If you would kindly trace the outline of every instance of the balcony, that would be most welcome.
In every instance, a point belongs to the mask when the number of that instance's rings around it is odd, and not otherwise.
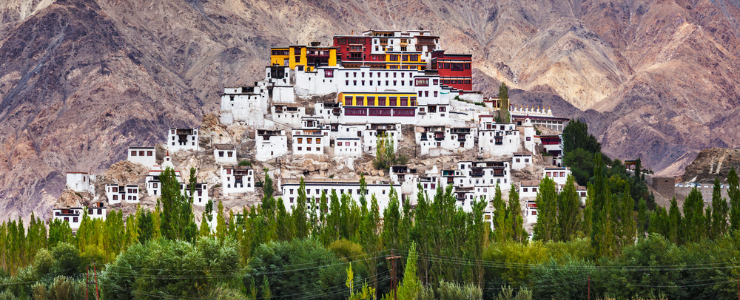
[[[442,141],[444,140],[444,136],[435,136],[435,140],[438,141]]]
[[[465,142],[466,141],[466,137],[465,136],[462,136],[458,137],[457,141],[461,142]]]
[[[428,141],[427,136],[423,134],[424,135],[421,135],[420,141]]]

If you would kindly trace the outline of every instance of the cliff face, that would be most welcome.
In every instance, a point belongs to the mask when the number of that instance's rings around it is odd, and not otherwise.
[[[554,111],[588,120],[609,155],[621,158],[641,157],[646,165],[656,171],[677,172],[705,147],[736,147],[738,102],[739,74],[738,32],[740,9],[736,1],[675,1],[653,0],[617,1],[552,1],[332,0],[327,1],[181,0],[149,1],[133,0],[10,0],[0,3],[0,162],[0,219],[28,215],[33,210],[45,216],[64,186],[64,171],[99,171],[124,158],[126,146],[163,142],[167,126],[196,126],[204,113],[218,109],[218,94],[224,85],[248,84],[258,78],[267,61],[270,46],[320,41],[326,44],[334,34],[347,34],[371,28],[428,29],[439,35],[444,49],[474,54],[475,87],[494,95],[500,81],[523,91],[512,94],[513,103],[552,105]]]

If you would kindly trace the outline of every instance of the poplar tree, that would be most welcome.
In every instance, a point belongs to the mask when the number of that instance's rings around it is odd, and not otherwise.
[[[679,226],[681,226],[682,221],[682,217],[678,207],[678,205],[675,197],[673,197],[668,214],[668,220],[666,229],[667,239],[673,243],[678,245],[679,239]]]
[[[217,212],[216,235],[219,239],[223,239],[226,235],[227,229],[226,221],[224,215],[224,208],[221,200],[219,200]]]
[[[180,230],[186,224],[180,224],[181,218],[180,214],[182,209],[181,208],[182,196],[180,192],[180,185],[175,176],[175,172],[170,168],[166,168],[160,175],[159,177],[161,185],[161,195],[159,199],[162,205],[162,212],[160,222],[160,230],[162,235],[165,239],[174,240],[181,239]]]
[[[506,225],[506,204],[502,198],[502,193],[499,185],[497,182],[495,189],[495,193],[492,202],[494,209],[493,215],[494,229],[494,240],[499,243],[504,242],[507,236],[511,235],[507,233],[508,229]]]
[[[503,122],[504,123],[510,123],[509,109],[509,105],[508,88],[505,83],[502,82],[501,86],[499,88],[499,93],[498,95],[500,103],[500,108],[499,112],[500,114],[500,118]]]
[[[645,200],[641,198],[638,205],[638,221],[637,226],[638,230],[637,231],[638,238],[645,238],[645,233],[648,227],[648,223],[650,216],[648,215],[647,204]]]
[[[728,195],[730,203],[730,230],[736,230],[740,229],[740,189],[738,181],[739,181],[738,176],[734,167],[732,167],[728,175],[727,179],[729,186],[728,191]]]
[[[293,218],[295,227],[295,238],[303,239],[309,236],[310,224],[308,223],[307,202],[306,190],[305,185],[304,179],[305,178],[301,177],[300,184],[298,191],[297,203],[292,213]]]
[[[704,204],[701,194],[695,186],[686,198],[683,204],[683,212],[684,216],[680,226],[681,230],[680,235],[684,242],[697,242],[705,237]]]
[[[383,214],[384,219],[383,222],[381,238],[386,249],[402,249],[403,242],[402,238],[403,234],[402,235],[401,221],[402,223],[401,208],[398,200],[392,192],[389,196],[389,203]]]
[[[622,247],[632,244],[635,242],[637,228],[634,217],[634,201],[630,193],[630,186],[628,182],[624,187],[622,194],[622,198],[619,207],[621,212],[619,216],[620,220],[619,219],[620,224],[618,232],[619,239],[619,246]]]
[[[711,237],[709,238],[716,238],[723,235],[727,232],[727,217],[729,209],[728,204],[726,199],[721,197],[721,187],[720,182],[718,178],[716,178],[714,184],[712,199],[712,208]]]
[[[556,189],[554,180],[549,177],[545,177],[540,183],[536,200],[538,215],[537,222],[534,227],[534,234],[536,239],[545,242],[557,240],[559,235],[557,212],[557,199],[558,195]]]
[[[277,203],[277,214],[276,223],[277,235],[276,237],[278,241],[290,241],[293,236],[293,225],[291,221],[291,218],[287,211],[281,198],[279,198],[276,203]]]
[[[527,241],[528,235],[526,231],[523,226],[523,220],[521,208],[521,205],[519,201],[519,195],[514,185],[512,184],[510,189],[508,206],[506,220],[507,218],[507,231],[509,235],[508,239],[521,243]]]
[[[581,216],[580,203],[580,198],[575,185],[575,180],[573,176],[569,175],[567,179],[566,184],[558,198],[558,222],[560,230],[559,240],[564,241],[570,241],[576,234],[580,227]]]

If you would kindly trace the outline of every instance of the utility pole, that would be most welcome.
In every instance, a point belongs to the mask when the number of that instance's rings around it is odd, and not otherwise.
[[[96,296],[96,300],[98,300],[100,299],[99,294],[98,282],[97,277],[96,267],[95,262],[93,262],[94,272],[95,288]]]
[[[397,295],[396,274],[396,259],[400,258],[400,256],[396,256],[394,255],[394,251],[395,250],[391,249],[391,255],[385,259],[390,260],[392,266],[391,279],[391,289],[393,290],[394,300],[397,300]]]
[[[88,286],[90,282],[89,281],[89,266],[87,266],[86,268],[86,272],[85,289],[85,300],[88,300]]]

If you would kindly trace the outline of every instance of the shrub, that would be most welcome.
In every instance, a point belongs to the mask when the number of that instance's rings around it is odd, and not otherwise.
[[[239,166],[251,166],[251,162],[246,160],[243,160],[239,162]]]

